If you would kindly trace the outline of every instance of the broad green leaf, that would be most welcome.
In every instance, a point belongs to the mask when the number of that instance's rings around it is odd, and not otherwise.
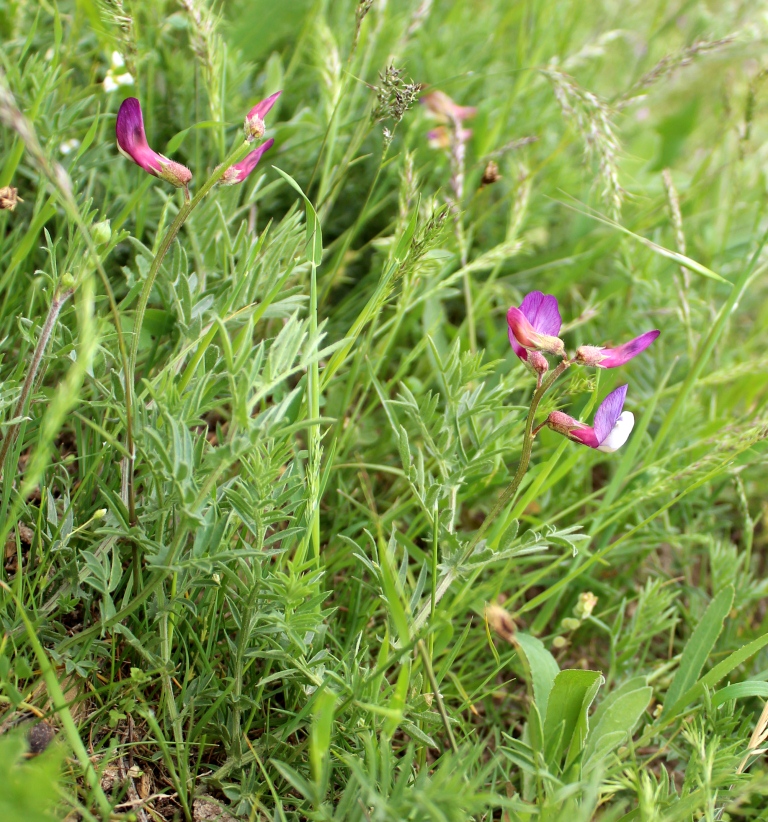
[[[732,606],[734,595],[733,586],[727,586],[711,602],[687,643],[682,655],[679,667],[667,692],[661,717],[666,718],[681,696],[687,692],[696,682],[723,628],[724,622]]]
[[[592,717],[593,728],[588,737],[584,754],[584,765],[585,771],[596,767],[612,751],[621,744],[631,734],[647,707],[653,695],[653,689],[645,684],[643,678],[639,677],[632,680],[606,697]],[[636,687],[639,679],[640,687]],[[631,683],[632,687],[625,687]]]
[[[559,672],[559,667],[555,659],[538,638],[518,631],[515,635],[515,641],[519,650],[523,656],[531,677],[534,700],[538,709],[540,716],[546,716],[549,697],[556,678]]]
[[[564,751],[568,751],[567,764],[571,763],[583,746],[588,730],[587,712],[603,680],[602,675],[597,671],[563,670],[556,677],[549,698],[544,728],[544,736],[547,762],[553,767],[557,767]]]
[[[410,662],[406,662],[401,666],[392,696],[389,702],[389,709],[393,712],[393,716],[385,722],[384,729],[386,734],[391,737],[393,736],[403,718],[403,712],[407,701],[408,689],[411,673],[411,667]]]
[[[381,579],[387,601],[389,612],[395,627],[400,645],[406,645],[410,640],[410,633],[408,617],[403,603],[404,599],[402,595],[396,570],[393,566],[392,555],[396,544],[394,533],[388,546],[382,548],[379,553],[380,557]]]

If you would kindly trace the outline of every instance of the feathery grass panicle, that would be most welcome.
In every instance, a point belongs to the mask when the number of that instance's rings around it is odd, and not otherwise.
[[[200,65],[207,95],[211,117],[214,121],[221,122],[225,119],[221,89],[221,74],[224,63],[223,46],[221,36],[218,31],[220,17],[208,4],[207,0],[177,0],[188,15],[191,27],[191,47]]]
[[[620,213],[624,192],[619,181],[618,158],[620,146],[609,105],[595,94],[579,86],[572,77],[563,72],[556,64],[551,63],[543,72],[550,81],[556,98],[564,115],[574,126],[583,140],[587,158],[597,160],[599,178],[602,186],[601,195],[612,216],[616,219]]]

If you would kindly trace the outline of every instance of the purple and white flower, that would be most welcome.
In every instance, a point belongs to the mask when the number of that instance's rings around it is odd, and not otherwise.
[[[631,412],[623,410],[628,386],[624,384],[606,396],[595,414],[593,426],[589,426],[576,420],[563,412],[557,411],[550,413],[546,423],[548,427],[572,440],[597,450],[609,453],[614,452],[625,444],[634,426],[634,416]]]

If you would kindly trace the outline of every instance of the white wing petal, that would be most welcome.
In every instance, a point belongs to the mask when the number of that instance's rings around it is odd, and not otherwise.
[[[609,453],[614,452],[624,445],[628,438],[634,426],[634,415],[628,411],[623,411],[620,415],[609,434],[598,447],[598,450]]]

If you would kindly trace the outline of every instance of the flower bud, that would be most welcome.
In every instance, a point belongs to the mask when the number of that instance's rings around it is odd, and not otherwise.
[[[103,244],[110,241],[112,234],[109,218],[94,224],[91,229],[92,238],[96,244]]]
[[[75,287],[75,281],[74,276],[69,272],[67,272],[62,275],[59,286],[62,291],[67,291]]]
[[[556,411],[551,412],[546,421],[546,425],[552,430],[565,436],[569,436],[570,432],[577,428],[583,427],[582,424],[564,412]]]
[[[549,370],[549,364],[545,356],[537,351],[532,351],[528,353],[527,362],[536,374],[543,375]]]
[[[486,620],[491,629],[501,637],[510,643],[514,641],[516,629],[514,621],[509,613],[503,608],[494,604],[486,606]]]
[[[598,601],[598,597],[591,592],[584,592],[579,595],[579,600],[574,609],[574,614],[581,620],[588,618],[592,613]]]
[[[566,617],[561,622],[561,626],[564,630],[569,631],[574,631],[578,629],[581,624],[581,620],[571,617]]]
[[[266,129],[264,118],[278,99],[282,92],[279,91],[256,104],[245,118],[244,127],[245,139],[249,142],[263,137]]]

